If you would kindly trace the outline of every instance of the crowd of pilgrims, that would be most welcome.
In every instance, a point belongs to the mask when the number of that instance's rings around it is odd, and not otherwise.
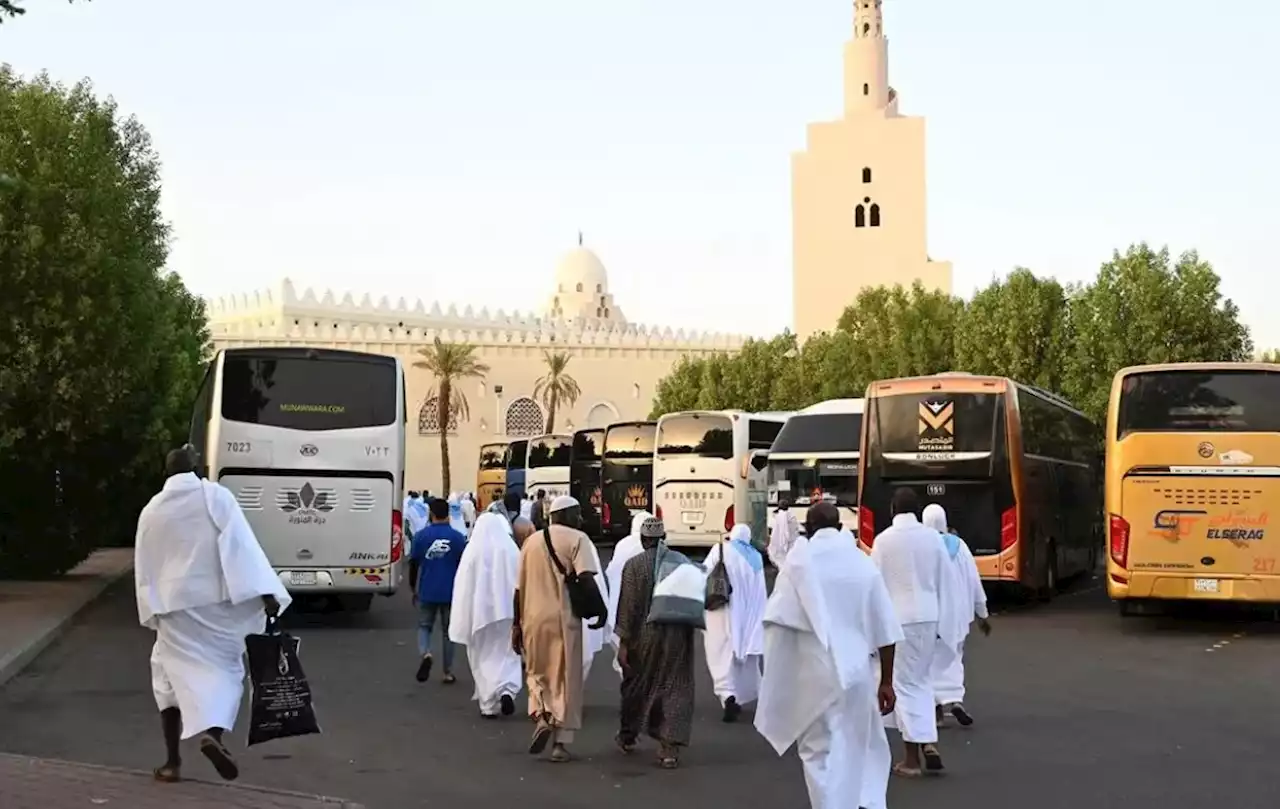
[[[972,556],[937,504],[922,509],[915,492],[901,488],[892,498],[893,525],[878,536],[869,556],[842,527],[836,506],[823,501],[807,510],[803,534],[789,510],[777,514],[766,551],[778,572],[771,594],[766,588],[765,561],[745,525],[735,526],[700,565],[666,547],[664,523],[646,513],[635,516],[630,535],[617,545],[606,570],[593,542],[581,529],[581,506],[571,496],[530,502],[512,495],[478,515],[470,497],[408,498],[403,511],[411,538],[410,578],[419,619],[419,682],[433,674],[432,632],[441,628],[443,682],[453,684],[453,644],[464,646],[480,714],[495,721],[515,713],[521,690],[527,691],[527,713],[533,723],[528,753],[569,763],[575,732],[582,727],[583,684],[593,661],[608,645],[621,686],[616,745],[621,754],[635,754],[643,736],[656,741],[658,764],[674,770],[692,739],[696,645],[700,640],[725,720],[732,723],[754,701],[754,727],[780,755],[796,746],[814,809],[882,809],[891,774],[911,779],[943,770],[937,732],[946,711],[964,726],[973,722],[964,705],[964,643],[974,620],[989,633],[985,598]],[[140,623],[157,634],[149,664],[167,758],[154,777],[165,784],[181,780],[180,743],[191,738],[223,778],[235,779],[240,767],[223,739],[235,722],[244,692],[246,637],[263,631],[291,602],[232,492],[196,475],[197,455],[187,446],[168,454],[165,485],[140,514],[135,549],[135,581]],[[896,728],[904,742],[904,757],[894,764],[885,728]]]
[[[606,569],[592,540],[581,529],[581,505],[572,497],[525,499],[513,494],[478,515],[470,494],[426,500],[412,491],[404,506],[406,532],[411,535],[409,576],[419,617],[417,680],[429,681],[434,664],[432,632],[441,627],[443,683],[453,683],[453,644],[464,646],[481,716],[490,719],[513,715],[520,692],[527,689],[527,712],[534,725],[528,750],[557,762],[572,762],[571,745],[582,724],[583,684],[597,655],[609,647],[620,683],[620,706],[615,743],[620,754],[631,755],[646,735],[656,743],[658,765],[674,770],[691,741],[694,712],[695,644],[701,642],[724,722],[737,722],[744,707],[755,703],[754,727],[780,755],[796,746],[814,809],[884,808],[890,775],[912,779],[944,770],[937,734],[948,715],[967,728],[974,720],[964,705],[964,644],[973,623],[990,632],[986,600],[974,559],[938,504],[922,507],[914,491],[902,488],[893,495],[893,526],[878,536],[869,557],[842,526],[837,507],[826,501],[808,509],[803,529],[786,508],[777,513],[765,553],[778,572],[771,594],[766,586],[766,557],[753,543],[749,526],[737,524],[699,566],[707,592],[697,620],[661,620],[654,606],[668,555],[663,522],[646,512],[634,515],[630,535],[617,544]],[[597,588],[602,613],[593,621],[580,616],[582,584]],[[902,759],[894,763],[885,728],[896,729],[904,742]],[[717,575],[728,582],[713,599],[711,581]]]

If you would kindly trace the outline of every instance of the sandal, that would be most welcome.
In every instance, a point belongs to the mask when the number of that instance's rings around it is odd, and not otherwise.
[[[562,745],[556,745],[553,749],[549,760],[554,763],[562,763],[569,762],[572,758],[569,752]]]
[[[620,752],[625,755],[629,755],[635,751],[638,743],[634,740],[628,740],[621,734],[615,735],[615,742]]]
[[[154,769],[153,774],[154,780],[161,783],[176,783],[181,782],[180,767],[171,765],[165,765]]]
[[[219,775],[225,780],[231,781],[237,779],[239,774],[238,766],[230,752],[222,742],[206,732],[202,737],[199,745],[201,753],[210,761]]]
[[[925,760],[925,770],[931,773],[938,773],[945,769],[942,758],[936,746],[930,744],[922,745],[922,754]]]
[[[529,745],[528,752],[532,755],[537,755],[543,753],[553,734],[553,729],[551,725],[544,720],[539,720]]]
[[[923,774],[922,769],[908,767],[902,761],[893,765],[891,771],[892,774],[903,778],[920,778]]]
[[[677,757],[668,755],[660,758],[659,765],[662,769],[670,770],[674,770],[678,768],[679,764]]]
[[[450,685],[456,683],[456,677],[451,673],[446,673],[442,679],[442,684],[446,685]]]

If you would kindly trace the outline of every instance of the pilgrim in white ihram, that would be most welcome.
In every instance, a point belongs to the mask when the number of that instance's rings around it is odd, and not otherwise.
[[[951,597],[952,602],[945,616],[955,624],[945,634],[956,639],[954,646],[940,642],[935,654],[931,674],[940,720],[942,710],[947,708],[962,726],[970,726],[974,722],[963,703],[965,696],[964,647],[972,623],[976,618],[984,634],[990,634],[989,616],[986,596],[974,558],[966,543],[949,528],[945,510],[940,504],[931,504],[925,507],[922,522],[940,533],[950,561],[947,568],[952,577]]]
[[[151,658],[153,694],[161,714],[169,760],[155,774],[160,781],[179,781],[178,740],[201,735],[200,749],[224,778],[235,779],[239,770],[222,741],[223,732],[232,730],[243,696],[245,636],[264,631],[265,611],[278,615],[292,600],[266,557],[233,494],[219,484],[201,480],[194,472],[194,452],[186,448],[171,453],[166,466],[171,473],[161,490],[140,513],[135,544],[135,585],[140,624],[157,632]]]
[[[767,551],[771,561],[779,570],[783,567],[787,553],[794,545],[799,537],[800,531],[800,526],[793,512],[788,508],[779,508],[775,513],[771,529],[769,545]]]
[[[509,522],[500,514],[486,513],[479,516],[461,559],[455,580],[448,633],[452,642],[466,646],[468,662],[476,688],[472,698],[479,703],[481,715],[488,718],[513,715],[523,679],[521,660],[511,648],[511,633],[514,617],[514,603],[519,557]]]
[[[722,705],[726,722],[736,721],[742,706],[756,701],[759,693],[764,642],[764,614],[768,598],[762,554],[752,546],[749,526],[740,524],[733,527],[727,541],[713,547],[706,558],[704,566],[710,572],[723,560],[731,588],[728,605],[720,609],[707,611],[705,617],[704,648],[716,695]]]
[[[881,715],[894,707],[893,665],[894,647],[903,636],[882,578],[872,562],[839,529],[839,512],[822,506],[809,517],[811,536],[790,549],[765,612],[765,657],[775,663],[766,666],[754,725],[780,756],[797,743],[812,809],[884,809],[891,759]]]
[[[917,517],[919,502],[914,492],[906,488],[896,491],[890,504],[894,522],[886,531],[875,537],[871,558],[882,574],[904,634],[895,654],[894,678],[897,706],[890,722],[901,732],[905,745],[904,761],[893,766],[893,773],[907,778],[922,775],[921,756],[928,771],[937,772],[943,769],[943,762],[936,746],[938,740],[936,710],[931,671],[938,644],[956,644],[955,622],[951,615],[952,595],[950,561],[938,532],[922,524]]]
[[[644,552],[640,537],[640,528],[644,521],[652,517],[648,511],[640,511],[633,516],[630,534],[615,545],[611,559],[605,574],[605,582],[608,589],[609,621],[610,634],[609,641],[615,652],[613,667],[620,677],[624,674],[622,668],[616,657],[620,642],[614,630],[618,607],[621,584],[622,570],[630,559]]]

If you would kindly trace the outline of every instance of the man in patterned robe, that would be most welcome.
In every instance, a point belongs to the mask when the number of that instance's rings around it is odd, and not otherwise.
[[[634,751],[640,734],[645,732],[659,743],[659,761],[664,768],[676,769],[681,749],[689,745],[694,709],[695,628],[686,625],[656,624],[647,622],[656,581],[656,568],[659,545],[666,535],[662,520],[650,517],[640,527],[640,538],[644,551],[627,562],[622,572],[615,630],[619,642],[618,659],[623,671],[620,729],[616,742],[624,754]]]

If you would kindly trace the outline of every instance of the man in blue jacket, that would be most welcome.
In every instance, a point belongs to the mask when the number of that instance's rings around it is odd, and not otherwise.
[[[437,616],[440,620],[443,655],[444,684],[451,684],[457,681],[452,672],[455,647],[449,639],[450,610],[455,579],[466,544],[466,536],[450,526],[449,503],[436,497],[429,504],[430,522],[426,527],[414,534],[411,547],[409,576],[415,604],[419,612],[418,629],[418,648],[421,658],[416,677],[418,682],[425,682],[429,679],[433,664],[431,649],[431,639]]]

